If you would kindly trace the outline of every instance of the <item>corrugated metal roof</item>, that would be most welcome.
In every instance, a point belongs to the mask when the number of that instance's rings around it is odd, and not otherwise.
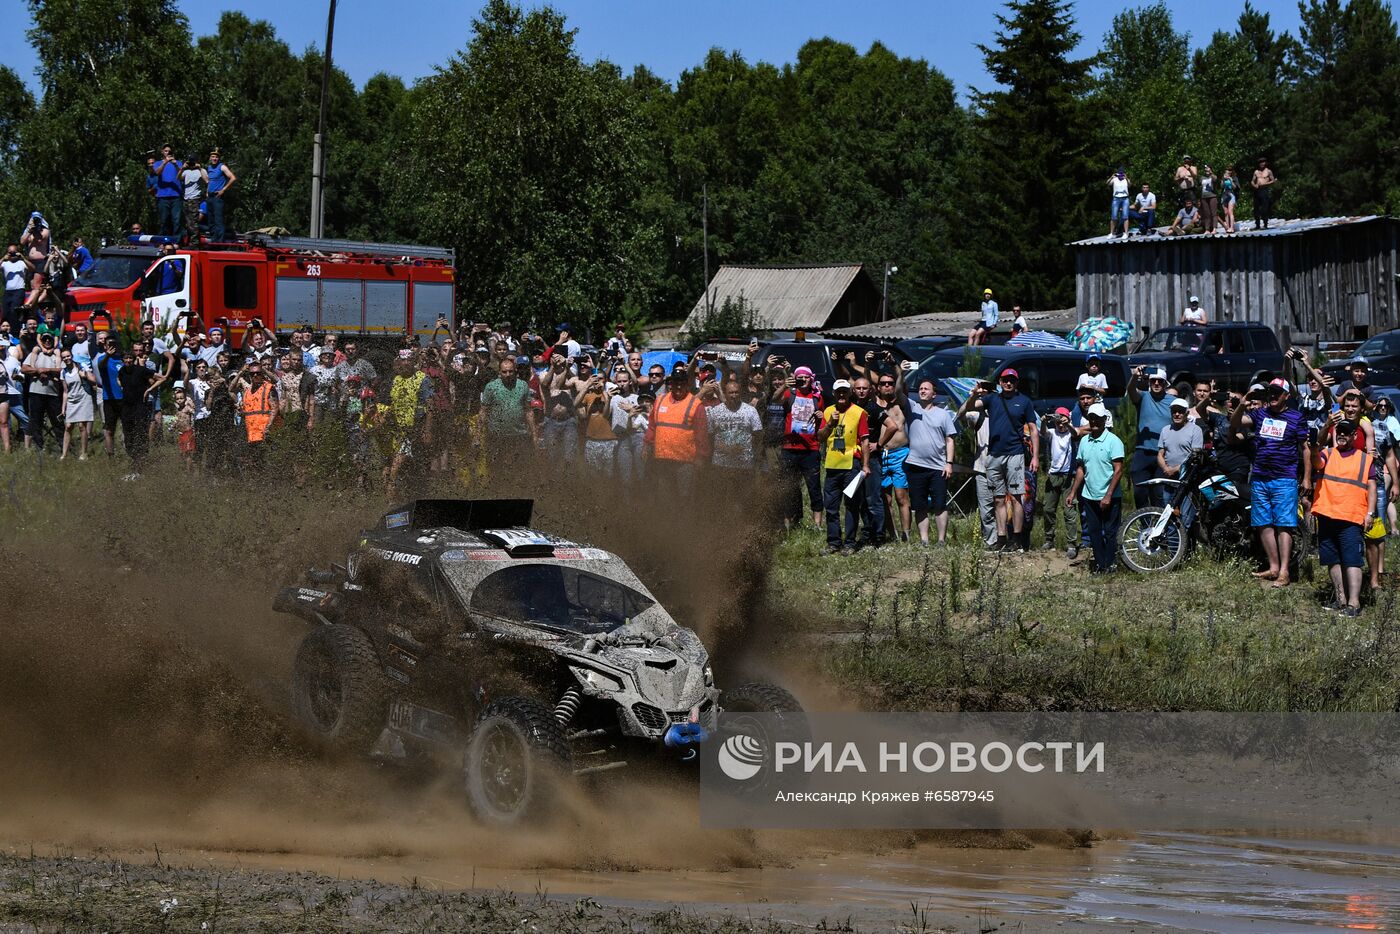
[[[746,302],[754,308],[757,319],[766,330],[817,330],[824,326],[841,298],[863,268],[860,264],[835,265],[761,266],[722,265],[710,281],[707,293],[715,308],[719,308],[727,297],[743,296]],[[683,332],[699,319],[706,307],[707,295],[702,293],[682,327]]]
[[[980,310],[944,312],[915,315],[850,327],[829,329],[822,332],[823,336],[897,341],[916,337],[935,336],[965,335],[980,318]],[[1076,310],[1071,308],[1047,311],[1022,311],[1031,330],[1045,330],[1065,334],[1078,323]],[[999,328],[1008,331],[1011,323],[1009,308],[1002,311]]]
[[[1268,229],[1254,230],[1252,221],[1236,221],[1236,234],[1226,235],[1222,233],[1182,235],[1170,238],[1164,235],[1169,226],[1155,228],[1160,235],[1139,236],[1134,232],[1133,236],[1113,238],[1105,235],[1072,242],[1070,246],[1133,245],[1155,244],[1172,241],[1215,240],[1230,241],[1266,237],[1294,236],[1325,228],[1365,223],[1381,219],[1386,215],[1365,215],[1278,220],[1272,221]]]

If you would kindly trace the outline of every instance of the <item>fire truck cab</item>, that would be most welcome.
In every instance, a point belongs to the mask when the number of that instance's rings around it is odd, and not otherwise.
[[[251,234],[246,241],[182,249],[161,257],[162,238],[145,236],[101,250],[96,266],[69,289],[78,310],[72,321],[92,320],[92,328],[104,329],[103,317],[119,322],[155,321],[160,332],[222,326],[231,342],[239,346],[247,329],[256,322],[283,334],[305,324],[321,332],[374,336],[431,335],[441,317],[452,320],[455,302],[454,258],[452,249]],[[130,278],[143,263],[144,271]]]

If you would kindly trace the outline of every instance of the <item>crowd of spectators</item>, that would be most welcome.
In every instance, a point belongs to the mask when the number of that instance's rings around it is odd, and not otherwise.
[[[1188,234],[1231,235],[1237,233],[1236,208],[1241,191],[1243,171],[1229,165],[1219,174],[1208,164],[1197,165],[1196,159],[1185,154],[1171,179],[1177,202],[1165,235],[1176,236]],[[1136,195],[1132,194],[1133,184],[1124,167],[1120,165],[1107,181],[1110,191],[1110,238],[1127,238],[1131,235],[1148,236],[1157,234],[1158,198],[1148,182],[1142,182]],[[1278,180],[1266,158],[1260,156],[1247,182],[1252,195],[1254,230],[1267,229],[1272,218],[1272,206]]]

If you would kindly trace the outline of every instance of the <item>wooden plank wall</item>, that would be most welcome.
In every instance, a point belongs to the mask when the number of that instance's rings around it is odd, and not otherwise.
[[[1355,316],[1358,307],[1369,306],[1368,335],[1400,327],[1400,296],[1397,292],[1397,251],[1399,222],[1389,217],[1373,221],[1324,227],[1291,236],[1215,238],[1101,244],[1076,248],[1076,311],[1080,319],[1109,313],[1155,329],[1176,323],[1190,295],[1197,294],[1213,320],[1262,320],[1282,333],[1316,333],[1323,340],[1352,340],[1357,336]]]

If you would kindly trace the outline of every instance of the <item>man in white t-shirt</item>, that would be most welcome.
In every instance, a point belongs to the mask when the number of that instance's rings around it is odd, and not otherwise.
[[[727,472],[745,472],[754,469],[763,431],[762,421],[755,408],[742,400],[742,390],[737,379],[731,376],[723,383],[723,404],[712,406],[707,413],[707,425],[712,441],[712,465]]]
[[[1155,194],[1151,192],[1149,184],[1143,182],[1140,192],[1135,196],[1132,207],[1129,212],[1129,221],[1139,224],[1139,234],[1145,236],[1155,231],[1155,212],[1157,204],[1157,199]]]
[[[972,403],[978,397],[972,393],[958,410],[957,417],[973,429],[975,440],[975,454],[973,468],[978,501],[980,525],[984,540],[988,546],[997,544],[998,538],[995,515],[995,500],[987,476],[989,433],[989,423],[984,410],[973,408]]]
[[[33,263],[19,249],[17,245],[9,244],[0,265],[4,281],[3,318],[10,323],[12,329],[16,334],[20,328],[20,310],[23,306],[28,278],[34,271]]]

